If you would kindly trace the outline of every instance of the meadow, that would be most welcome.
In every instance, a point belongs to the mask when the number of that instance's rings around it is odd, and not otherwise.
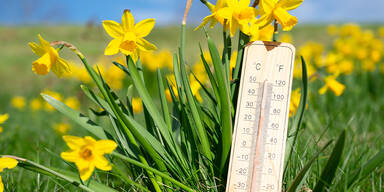
[[[346,130],[345,145],[333,184],[327,190],[332,191],[384,191],[384,167],[382,163],[370,173],[348,188],[348,182],[360,168],[376,155],[384,153],[384,136],[383,132],[384,118],[384,59],[384,49],[381,48],[379,61],[374,63],[374,68],[364,67],[363,60],[353,60],[354,68],[342,73],[336,80],[346,86],[340,94],[333,92],[331,88],[323,94],[319,94],[319,90],[324,84],[324,80],[332,69],[327,65],[329,53],[338,51],[336,43],[341,34],[330,34],[332,29],[325,25],[299,25],[289,32],[283,32],[278,35],[282,41],[288,41],[297,47],[297,55],[303,55],[307,62],[309,75],[308,104],[295,148],[283,182],[288,185],[309,160],[329,141],[333,140],[329,147],[324,150],[314,162],[301,186],[302,191],[313,189],[320,177],[339,135]],[[49,167],[57,167],[75,170],[61,159],[59,155],[66,147],[61,135],[66,134],[81,136],[89,134],[78,125],[60,113],[46,106],[47,104],[40,97],[41,92],[51,93],[64,102],[83,113],[88,115],[100,125],[110,127],[110,122],[98,117],[89,108],[98,111],[98,107],[87,100],[80,88],[80,84],[87,83],[87,77],[72,77],[58,78],[51,74],[44,76],[36,76],[31,69],[31,62],[37,59],[28,46],[28,42],[37,40],[37,33],[50,40],[62,40],[75,44],[88,59],[90,64],[104,65],[104,61],[110,59],[103,56],[104,49],[110,39],[100,26],[90,25],[86,26],[52,26],[0,27],[0,114],[9,113],[9,118],[2,126],[3,130],[0,134],[0,153],[18,156],[34,161]],[[69,191],[77,190],[65,182],[22,169],[22,167],[2,173],[6,191]],[[179,44],[179,27],[156,27],[148,37],[150,41],[155,43],[160,50],[166,50],[172,53],[176,52]],[[203,31],[194,31],[188,27],[186,45],[186,59],[191,67],[199,61],[199,48],[197,42],[201,42],[205,50],[205,37]],[[126,95],[131,80],[123,75],[116,80],[112,64],[105,69],[105,76],[111,69],[110,82],[118,81],[115,87],[119,95]],[[156,73],[144,64],[144,74],[148,79],[146,83],[155,99],[158,97],[156,79],[152,78]],[[361,25],[361,34],[368,30],[378,41],[374,43],[384,45],[384,35],[379,32],[380,25]],[[126,187],[122,187],[117,179],[107,175],[107,180],[98,179],[120,191],[135,191]],[[215,28],[208,31],[220,48],[222,40],[220,29]],[[63,57],[68,58],[80,68],[80,61],[68,51],[64,51]],[[301,80],[298,76],[293,83],[294,89],[301,87]],[[138,107],[137,112],[139,121],[144,119],[142,109]],[[353,53],[360,47],[350,47]],[[202,92],[203,101],[207,96]],[[298,70],[300,62],[296,60]],[[164,69],[163,74],[171,69]]]

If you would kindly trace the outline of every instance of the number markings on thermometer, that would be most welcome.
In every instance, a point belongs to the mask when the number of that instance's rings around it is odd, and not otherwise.
[[[267,191],[281,191],[286,136],[287,132],[290,94],[291,90],[294,55],[295,50],[293,46],[287,43],[267,42],[258,41],[246,46],[244,54],[239,91],[237,112],[235,121],[226,192],[248,191],[250,192]]]

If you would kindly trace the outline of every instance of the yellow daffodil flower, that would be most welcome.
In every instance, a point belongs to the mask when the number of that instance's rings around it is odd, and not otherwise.
[[[135,114],[141,113],[143,110],[143,106],[141,98],[132,98],[131,105],[132,103],[132,109]]]
[[[254,20],[257,15],[257,11],[254,7],[250,7],[250,0],[226,0],[227,7],[221,8],[217,13],[219,16],[219,18],[224,18],[226,22],[225,25],[229,30],[232,37],[234,36],[238,28],[240,28],[240,29],[243,33],[248,34],[250,33],[250,27],[249,23]]]
[[[38,36],[40,41],[40,45],[37,44],[33,42],[30,42],[29,45],[34,53],[41,57],[40,58],[33,62],[32,65],[32,71],[36,74],[40,75],[44,75],[48,74],[51,69],[56,75],[56,76],[61,77],[65,74],[71,73],[70,65],[69,65],[67,61],[59,57],[58,51],[50,45],[50,43],[42,38],[40,34]]]
[[[99,140],[97,141],[93,138],[89,136],[85,136],[84,138],[74,136],[67,135],[62,137],[70,149],[71,150],[61,153],[61,157],[65,160],[69,162],[74,162],[78,169],[80,174],[80,178],[84,181],[88,180],[94,171],[95,167],[101,170],[108,171],[112,169],[112,168],[109,162],[104,156],[104,154],[108,154],[113,152],[117,146],[115,142],[111,140]]]
[[[133,16],[129,10],[125,10],[122,17],[122,22],[121,24],[111,20],[107,20],[103,21],[103,26],[106,31],[113,39],[108,45],[105,50],[104,55],[113,55],[121,52],[126,55],[130,55],[136,61],[138,57],[138,51],[148,51],[157,50],[156,46],[150,43],[144,39],[151,31],[155,24],[155,19],[146,19],[139,22],[135,24]]]
[[[287,11],[295,9],[304,1],[302,0],[279,0],[281,1],[275,0],[260,0],[260,14],[262,17],[266,17],[265,22],[265,24],[271,23],[275,18],[281,26],[284,31],[288,31],[292,29],[297,23],[297,18],[294,16],[290,15]]]
[[[0,125],[3,124],[7,119],[8,121],[9,115],[8,114],[4,114],[0,115]],[[3,128],[4,127],[0,126],[0,133],[3,132]]]
[[[251,30],[250,32],[251,36],[250,41],[255,41],[259,40],[264,41],[270,41],[272,40],[273,32],[274,34],[274,29],[273,25],[268,25],[264,27],[261,29],[258,28],[260,24],[261,23],[252,23],[251,26]],[[259,18],[258,22],[260,20]]]
[[[13,97],[11,100],[11,104],[14,108],[19,109],[19,110],[24,109],[25,105],[26,107],[26,102],[24,97],[20,96],[15,96],[17,97]]]
[[[5,113],[7,114],[1,114],[0,117],[0,124],[3,124],[7,119],[8,121],[9,115],[10,114]]]
[[[337,76],[337,74],[335,75],[328,76],[324,78],[325,85],[321,88],[320,88],[318,92],[322,95],[323,94],[329,89],[337,96],[339,96],[343,93],[345,89],[345,85],[342,84],[336,80]]]
[[[41,109],[43,104],[42,103],[41,99],[37,98],[35,98],[31,100],[29,106],[32,111],[37,111]]]
[[[18,161],[12,158],[6,157],[1,157],[0,160],[0,173],[4,170],[2,169],[8,168],[6,169],[11,169],[17,166],[18,162]],[[0,178],[0,192],[3,192],[4,190],[4,184],[3,186],[1,175]]]
[[[57,123],[56,125],[55,123],[53,127],[55,131],[61,134],[65,134],[71,129],[71,125],[67,123]]]
[[[80,104],[79,100],[75,97],[71,96],[73,97],[69,97],[64,100],[64,104],[73,109],[78,110],[80,109]]]
[[[289,109],[289,116],[291,116],[295,114],[298,108],[300,102],[301,94],[300,90],[301,90],[300,88],[296,88],[295,90],[291,92],[290,106]]]

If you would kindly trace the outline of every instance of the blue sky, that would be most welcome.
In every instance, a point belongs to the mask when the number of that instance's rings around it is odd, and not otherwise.
[[[91,20],[98,23],[105,19],[119,20],[124,9],[131,9],[136,20],[140,20],[146,18],[155,18],[158,24],[163,25],[178,23],[180,22],[185,4],[184,0],[0,0],[0,25],[48,24],[83,24]],[[384,23],[384,0],[304,0],[302,6],[290,13],[298,17],[300,23],[330,23],[353,22]],[[208,15],[208,9],[198,0],[194,0],[192,6],[191,12],[188,18],[190,22],[195,24],[201,21],[204,16]]]

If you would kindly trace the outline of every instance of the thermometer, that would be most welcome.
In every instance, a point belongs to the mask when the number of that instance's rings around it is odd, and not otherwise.
[[[256,41],[246,47],[244,53],[239,91],[236,116],[234,128],[232,146],[227,181],[226,192],[260,192],[264,191],[273,192],[282,192],[282,186],[283,165],[287,133],[290,97],[292,80],[292,76],[295,54],[295,49],[291,44],[285,43]]]

